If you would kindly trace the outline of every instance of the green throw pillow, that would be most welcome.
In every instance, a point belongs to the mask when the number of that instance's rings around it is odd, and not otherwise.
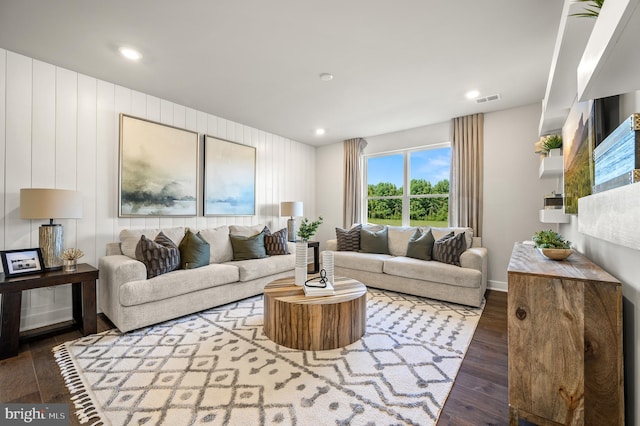
[[[362,228],[360,232],[360,251],[366,253],[372,253],[389,254],[388,245],[388,228],[385,226],[384,228],[378,231],[374,231]]]
[[[183,238],[179,245],[181,264],[181,269],[193,269],[208,265],[210,258],[210,244],[199,234],[201,233],[194,234],[191,230],[187,229]]]
[[[432,252],[435,240],[430,229],[424,233],[419,229],[416,230],[408,243],[406,256],[409,257],[428,261],[432,259]]]
[[[229,234],[229,235],[233,250],[233,260],[245,260],[268,257],[267,256],[264,243],[265,232],[264,231],[256,235],[249,237]]]
[[[460,233],[456,235],[452,232],[450,233],[436,241],[435,241],[432,254],[434,260],[444,263],[460,266],[460,256],[466,249],[465,233]]]

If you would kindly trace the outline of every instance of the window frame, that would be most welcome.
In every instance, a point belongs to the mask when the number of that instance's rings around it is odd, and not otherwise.
[[[444,142],[425,146],[415,147],[383,152],[368,154],[362,156],[363,166],[362,165],[363,174],[362,185],[363,203],[361,223],[368,223],[368,201],[378,199],[402,199],[402,227],[410,226],[410,200],[413,198],[444,198],[446,197],[450,199],[451,189],[448,194],[419,194],[413,195],[409,194],[411,178],[410,155],[414,152],[432,150],[451,147],[451,142]],[[403,188],[402,195],[388,196],[377,196],[369,197],[368,192],[368,159],[396,155],[403,154]]]

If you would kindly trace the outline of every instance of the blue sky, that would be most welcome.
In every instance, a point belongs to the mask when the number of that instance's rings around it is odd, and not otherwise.
[[[449,179],[450,160],[451,152],[450,146],[444,148],[432,149],[421,151],[415,151],[410,153],[410,159],[411,179],[424,179],[429,181],[434,184],[443,179]],[[376,184],[382,182],[389,182],[393,183],[398,187],[403,186],[403,154],[392,154],[384,157],[373,157],[368,159],[367,171],[368,177],[368,184]]]

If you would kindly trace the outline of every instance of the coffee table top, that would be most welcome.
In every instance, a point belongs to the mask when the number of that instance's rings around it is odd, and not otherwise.
[[[283,302],[302,304],[334,304],[356,299],[366,294],[367,289],[365,285],[358,281],[350,278],[342,277],[335,277],[333,285],[335,290],[335,294],[328,296],[306,296],[303,287],[295,285],[295,279],[293,276],[279,279],[269,283],[264,287],[264,294],[271,298],[275,298]]]

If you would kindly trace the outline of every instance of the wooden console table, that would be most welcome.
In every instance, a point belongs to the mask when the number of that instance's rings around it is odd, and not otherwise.
[[[542,425],[624,425],[623,355],[622,348],[622,291],[620,282],[579,253],[575,252],[563,262],[546,259],[533,246],[515,243],[508,269],[508,356],[510,424],[517,425],[520,418]]]
[[[100,272],[89,264],[78,264],[76,272],[66,272],[62,270],[50,271],[38,274],[10,277],[0,274],[0,285],[1,303],[0,320],[1,324],[0,337],[0,360],[18,355],[20,339],[24,340],[72,328],[79,328],[83,335],[97,333],[96,281]],[[21,336],[19,331],[22,291],[66,284],[72,283],[72,303],[73,321],[64,322],[56,325],[28,331]]]

